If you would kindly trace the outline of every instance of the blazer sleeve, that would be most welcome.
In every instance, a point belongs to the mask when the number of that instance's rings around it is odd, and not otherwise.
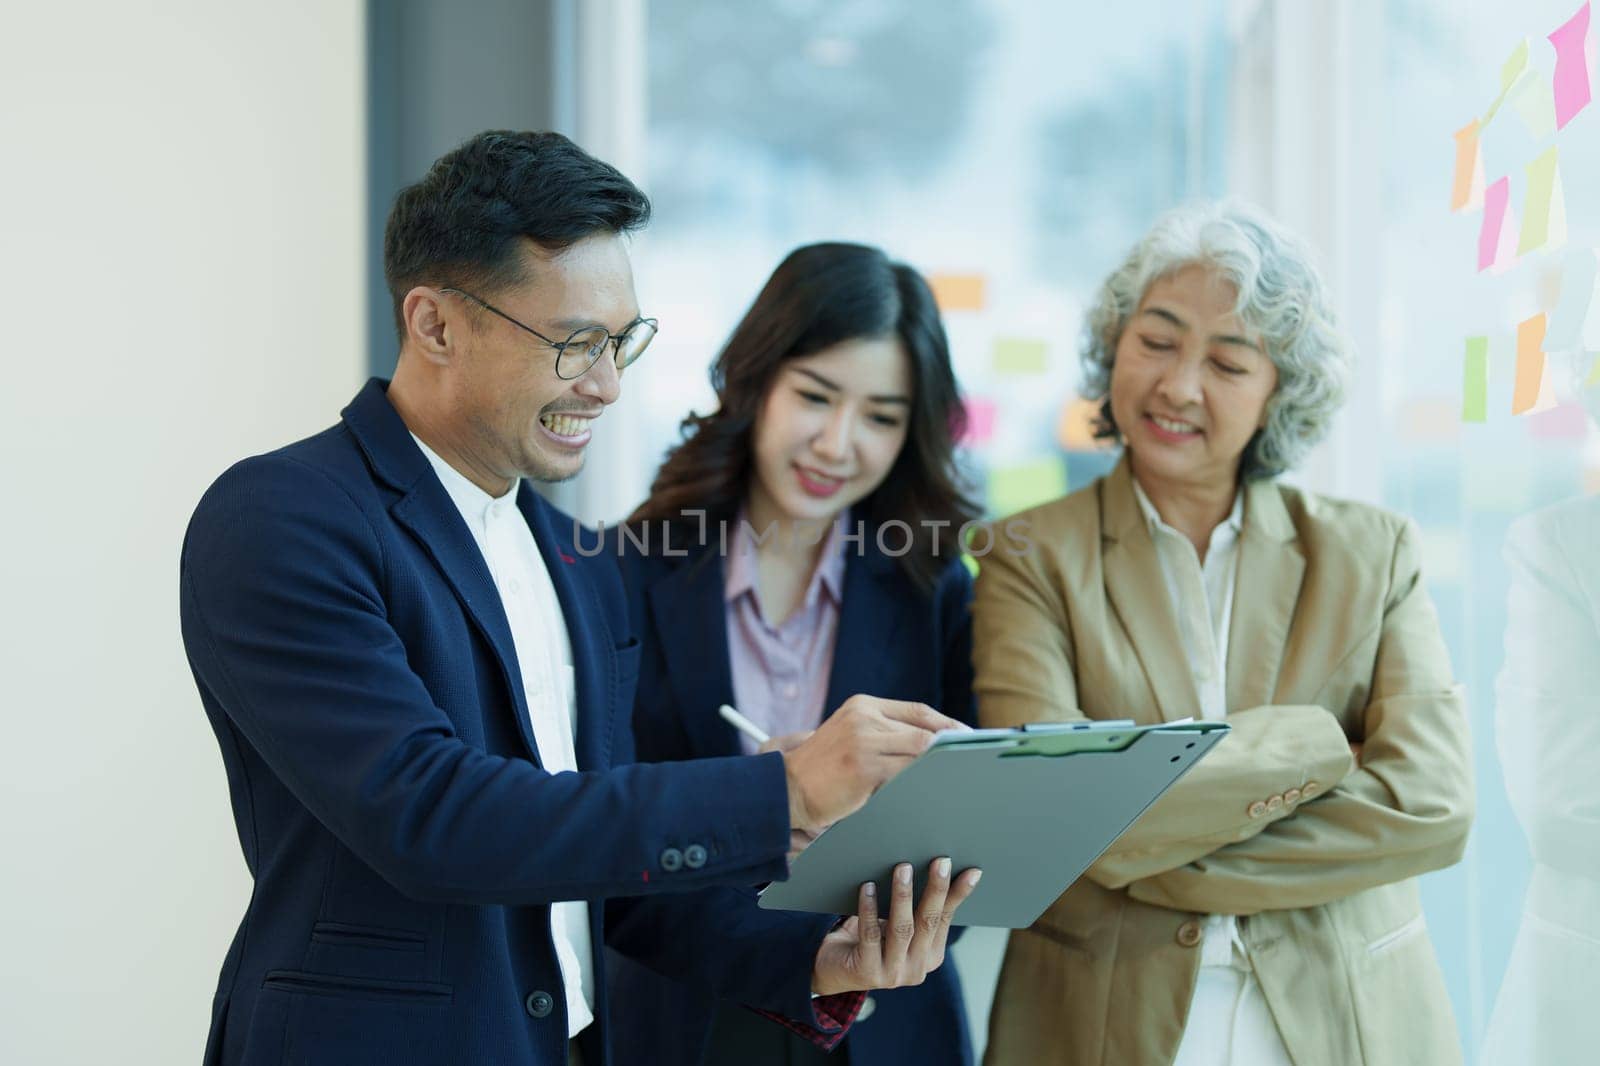
[[[444,902],[526,904],[686,889],[714,883],[748,884],[783,876],[789,832],[783,764],[779,756],[620,767],[606,772],[548,774],[527,760],[498,757],[464,742],[408,663],[407,649],[387,615],[384,543],[355,499],[323,472],[282,456],[247,461],[224,475],[201,502],[186,540],[179,581],[183,637],[196,680],[302,804],[340,840],[400,891],[419,899]],[[702,869],[651,878],[664,846],[701,841],[710,855]]]
[[[1352,767],[1348,742],[1335,716],[1320,706],[1281,706],[1229,715],[1232,732],[1158,800],[1085,874],[1106,887],[1119,888],[1134,879],[1178,866],[1263,830],[1279,813],[1252,820],[1246,812],[1254,800],[1313,780],[1338,782]],[[999,550],[982,559],[973,606],[975,683],[981,723],[989,727],[1017,726],[1028,722],[1087,720],[1079,705],[1073,634],[1065,597],[1072,581],[1049,566],[1047,552],[1011,553]]]
[[[1303,804],[1251,837],[1171,870],[1127,885],[1130,896],[1141,901],[1189,911],[1240,914],[1318,906],[1374,886],[1395,882],[1457,862],[1464,849],[1474,811],[1471,749],[1462,688],[1455,684],[1435,612],[1422,579],[1416,536],[1409,521],[1398,532],[1391,557],[1390,589],[1382,621],[1370,698],[1363,712],[1363,752],[1359,767],[1320,797]]]
[[[855,993],[812,999],[811,982],[815,959],[824,939],[839,921],[835,916],[761,910],[753,888],[716,887],[672,895],[608,900],[607,906],[606,944],[664,976],[708,989],[718,998],[747,1006],[812,1031],[812,1040],[831,1047],[849,1025],[858,997]]]

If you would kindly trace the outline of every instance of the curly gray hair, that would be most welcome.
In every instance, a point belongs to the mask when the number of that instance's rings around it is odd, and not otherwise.
[[[1088,317],[1082,354],[1085,396],[1102,399],[1095,435],[1103,440],[1121,437],[1112,416],[1109,394],[1115,352],[1126,325],[1152,283],[1195,263],[1213,268],[1237,288],[1236,312],[1246,327],[1258,333],[1278,373],[1278,384],[1268,404],[1266,425],[1248,443],[1241,459],[1240,474],[1243,479],[1273,478],[1294,466],[1325,434],[1344,397],[1350,373],[1349,347],[1336,327],[1323,284],[1306,245],[1257,210],[1235,201],[1182,206],[1164,214],[1104,282]]]

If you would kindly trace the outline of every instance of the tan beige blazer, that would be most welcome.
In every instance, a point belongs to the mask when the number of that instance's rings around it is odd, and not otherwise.
[[[1230,735],[1158,802],[1029,929],[1012,933],[994,1002],[986,1064],[1170,1064],[1179,1045],[1197,976],[1203,914],[1236,913],[1265,999],[1297,1066],[1413,1065],[1460,1062],[1455,1023],[1421,912],[1414,876],[1458,861],[1474,814],[1470,748],[1464,706],[1419,569],[1417,536],[1411,523],[1369,506],[1328,500],[1269,481],[1247,487],[1226,665]],[[1137,504],[1126,458],[1112,474],[1069,496],[1023,513],[1028,550],[997,529],[996,547],[982,559],[974,606],[976,690],[984,726],[1048,720],[1126,718],[1152,722],[1201,715],[1153,541]],[[1360,766],[1352,760],[1349,741],[1364,742]]]

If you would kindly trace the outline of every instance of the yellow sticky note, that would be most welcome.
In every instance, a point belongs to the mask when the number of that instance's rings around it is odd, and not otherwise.
[[[1526,413],[1533,409],[1539,400],[1541,386],[1544,375],[1545,354],[1542,347],[1546,326],[1546,317],[1543,312],[1519,323],[1517,331],[1514,387],[1511,414],[1516,415]]]
[[[1594,361],[1591,368],[1591,371],[1585,383],[1586,387],[1600,385],[1600,353],[1590,353],[1594,355]]]
[[[1530,71],[1513,89],[1508,96],[1534,141],[1542,140],[1554,134],[1556,127],[1555,101],[1550,81]]]
[[[1558,165],[1558,148],[1552,146],[1526,166],[1527,180],[1521,233],[1517,248],[1518,255],[1546,246],[1556,247],[1564,243],[1566,235],[1565,206]]]
[[[978,311],[984,308],[986,300],[986,279],[983,275],[969,274],[935,274],[928,278],[940,311]]]
[[[1479,136],[1479,124],[1476,119],[1455,133],[1456,151],[1455,173],[1451,201],[1451,211],[1459,211],[1483,206],[1484,188],[1484,168]]]
[[[992,470],[989,476],[987,494],[990,512],[997,516],[1005,516],[1064,495],[1067,489],[1066,473],[1062,462],[1056,458],[1049,458]]]
[[[1480,127],[1486,127],[1494,117],[1518,80],[1526,71],[1529,52],[1529,43],[1526,36],[1517,46],[1502,66],[1500,74],[1500,93],[1493,102],[1481,121]]]
[[[992,370],[998,374],[1044,374],[1048,365],[1048,344],[1045,340],[1026,338],[996,338],[992,354]]]

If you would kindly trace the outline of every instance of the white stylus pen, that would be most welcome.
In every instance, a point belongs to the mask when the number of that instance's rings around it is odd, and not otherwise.
[[[770,736],[758,726],[727,703],[719,707],[719,713],[722,718],[758,744],[764,744],[770,740]]]

